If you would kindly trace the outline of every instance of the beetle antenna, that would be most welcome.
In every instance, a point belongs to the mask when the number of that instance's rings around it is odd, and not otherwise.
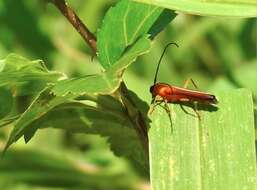
[[[154,84],[156,84],[158,71],[159,71],[160,64],[165,53],[165,52],[169,45],[175,45],[176,47],[180,47],[175,43],[168,43],[165,47],[161,56],[158,62],[157,66],[154,80]]]

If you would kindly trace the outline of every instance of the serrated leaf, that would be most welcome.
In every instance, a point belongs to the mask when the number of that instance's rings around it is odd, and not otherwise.
[[[110,96],[92,96],[84,97],[83,100],[77,101],[72,100],[68,101],[67,97],[53,97],[52,101],[47,102],[47,106],[40,104],[40,99],[42,104],[42,98],[50,91],[44,91],[32,106],[17,122],[11,134],[6,148],[12,143],[14,142],[24,135],[25,141],[28,142],[33,136],[38,129],[50,127],[53,128],[57,128],[76,133],[98,134],[102,136],[107,137],[111,148],[117,156],[124,156],[130,159],[134,164],[136,168],[140,168],[141,172],[145,174],[148,169],[147,159],[140,141],[135,130],[134,129],[131,122],[127,116],[122,104]],[[123,141],[130,142],[124,144]]]
[[[48,111],[61,104],[66,103],[75,98],[81,95],[90,94],[88,95],[106,94],[110,94],[115,91],[118,87],[121,80],[122,72],[134,59],[141,54],[146,52],[150,47],[150,41],[146,37],[140,39],[118,62],[112,69],[107,72],[97,75],[87,77],[83,77],[78,79],[68,80],[61,81],[54,86],[53,87],[49,87],[42,91],[38,97],[34,101],[31,105],[16,123],[7,143],[6,148],[7,148],[14,142],[20,138],[23,134],[28,124],[47,113]]]
[[[257,4],[255,0],[222,0],[216,1],[186,0],[134,0],[135,1],[145,3],[152,5],[154,5],[166,8],[173,10],[180,11],[185,13],[190,14],[205,16],[227,16],[232,17],[230,16],[241,17],[256,17],[257,15],[256,8]]]
[[[122,104],[111,96],[104,96],[91,97],[91,101],[87,100],[73,102],[64,104],[57,107],[41,117],[27,125],[26,129],[23,132],[27,142],[34,134],[36,130],[49,127],[61,129],[74,133],[97,134],[107,138],[111,149],[115,155],[128,158],[138,170],[145,175],[148,171],[148,162],[140,140],[134,128],[132,123],[126,114]]]
[[[64,76],[58,72],[48,71],[44,64],[41,60],[37,60],[31,61],[25,58],[15,54],[10,54],[4,59],[0,61],[0,87],[5,87],[14,91],[16,95],[25,95],[32,94],[41,90],[49,83],[55,83],[59,78]]]
[[[52,87],[49,87],[42,91],[30,106],[17,121],[12,131],[7,144],[5,150],[13,143],[18,140],[21,136],[25,135],[26,143],[34,135],[35,131],[44,125],[36,124],[40,119],[49,117],[48,112],[60,105],[64,105],[75,101],[74,99],[82,95],[87,98],[83,100],[95,99],[98,94],[111,94],[119,87],[121,80],[122,74],[125,68],[140,55],[149,50],[150,46],[150,40],[146,37],[145,37],[138,40],[110,70],[101,74],[92,76],[84,77],[77,79],[60,81]],[[142,165],[147,165],[143,155],[144,151],[139,147],[132,153],[127,153],[125,148],[123,153],[116,147],[122,144],[120,143],[116,143],[115,139],[119,140],[125,139],[124,135],[128,135],[127,138],[132,138],[135,144],[141,145],[135,138],[136,133],[132,127],[126,128],[122,127],[127,124],[123,111],[120,120],[115,119],[108,123],[108,119],[114,119],[107,114],[112,108],[105,108],[104,113],[97,111],[97,108],[103,104],[102,102],[95,110],[85,109],[86,113],[84,117],[83,114],[73,118],[68,117],[69,114],[63,117],[57,116],[56,120],[60,121],[59,119],[70,125],[62,127],[69,127],[76,131],[75,118],[79,124],[84,124],[79,128],[92,133],[99,133],[103,135],[103,132],[107,136],[109,135],[114,142],[112,146],[116,150],[116,154],[123,154],[121,155],[136,157]],[[105,126],[107,131],[99,128]],[[87,126],[89,130],[86,130],[85,126]],[[124,137],[121,139],[119,137],[119,135]],[[99,123],[96,125],[92,125],[95,123]],[[53,118],[49,119],[50,122]],[[108,102],[109,106],[111,102]],[[103,117],[99,117],[100,114]],[[50,116],[52,115],[50,111]]]
[[[159,22],[155,23],[164,10],[154,6],[137,3],[127,0],[122,0],[114,7],[110,8],[105,17],[101,28],[97,34],[97,38],[98,56],[101,64],[106,70],[117,61],[121,56],[126,48],[133,44],[137,39],[146,34],[151,30],[150,34],[155,35],[163,28]],[[166,14],[166,20],[162,20],[164,26],[167,23],[176,16],[173,14]],[[152,28],[156,24],[160,24],[156,28],[154,33]]]
[[[216,94],[219,102],[217,111],[210,107],[198,107],[205,110],[200,111],[201,120],[186,113],[181,109],[179,105],[170,105],[172,121],[171,124],[167,112],[161,107],[156,108],[152,116],[152,124],[149,131],[150,145],[150,159],[151,181],[153,190],[157,189],[159,190],[174,189],[182,190],[187,189],[204,189],[202,190],[217,189],[237,190],[246,189],[255,189],[256,185],[256,161],[254,137],[254,128],[253,105],[251,94],[248,90],[243,89],[239,90],[233,90],[226,92],[221,92]],[[195,114],[192,109],[184,106],[187,111]]]
[[[53,109],[54,107],[63,103],[68,102],[76,96],[72,95],[62,96],[60,97],[56,96],[52,93],[51,92],[51,87],[47,87],[49,88],[44,89],[35,99],[25,112],[20,117],[15,124],[13,129],[9,137],[8,141],[6,145],[5,150],[13,143],[19,139],[24,133],[24,132],[30,123],[41,117],[46,114],[49,110]]]

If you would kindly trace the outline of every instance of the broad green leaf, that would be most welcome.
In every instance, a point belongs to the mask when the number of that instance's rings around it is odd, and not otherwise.
[[[14,91],[14,95],[25,95],[32,94],[41,90],[49,83],[56,83],[59,78],[64,76],[58,72],[48,71],[44,64],[41,60],[37,60],[31,61],[18,55],[14,54],[10,54],[4,59],[0,61],[0,87],[3,86]]]
[[[190,107],[183,106],[190,114],[185,113],[178,105],[170,104],[172,122],[170,122],[167,112],[160,106],[155,109],[151,116],[152,124],[149,131],[150,145],[150,161],[151,181],[153,190],[165,190],[170,189],[182,190],[186,189],[195,190],[224,189],[229,190],[256,189],[256,161],[254,137],[254,128],[253,105],[251,94],[248,90],[242,89],[216,93],[219,102],[217,109],[206,106],[198,106],[200,112],[201,120],[189,114],[196,115]]]
[[[164,18],[162,14],[164,9],[154,6],[137,3],[127,0],[122,0],[114,7],[110,8],[105,17],[101,28],[98,32],[97,37],[98,56],[101,64],[106,70],[117,61],[121,56],[126,49],[142,36],[148,33],[152,35],[156,35],[169,21],[175,17],[174,13],[167,14],[168,11],[165,12],[165,19],[159,20],[156,24],[156,22],[161,14],[163,19]]]
[[[190,14],[205,16],[226,16],[233,17],[231,16],[238,17],[256,17],[257,15],[256,8],[257,4],[255,0],[227,0],[213,1],[207,0],[209,1],[193,0],[133,0],[135,1],[145,3],[152,5],[158,6]]]

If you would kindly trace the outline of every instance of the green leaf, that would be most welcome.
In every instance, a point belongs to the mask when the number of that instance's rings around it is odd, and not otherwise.
[[[256,17],[257,15],[256,8],[257,4],[255,0],[225,0],[213,1],[207,0],[209,1],[193,0],[139,0],[133,0],[135,1],[145,3],[152,5],[154,5],[166,8],[173,10],[180,11],[185,13],[190,14],[205,16],[225,16],[246,17]]]
[[[172,189],[198,189],[205,189],[203,190],[214,189],[239,190],[244,189],[255,189],[256,185],[256,161],[254,137],[254,128],[253,105],[251,94],[248,90],[243,89],[216,93],[219,103],[216,110],[210,107],[198,106],[200,110],[201,121],[200,119],[184,112],[179,105],[170,104],[172,122],[170,122],[167,112],[160,106],[155,109],[151,116],[152,124],[149,131],[150,145],[150,159],[151,181],[153,189],[163,190]],[[183,106],[187,111],[195,115],[194,111],[191,108]]]
[[[112,94],[120,85],[122,74],[125,68],[140,55],[148,51],[150,47],[150,40],[146,37],[139,39],[113,67],[106,72],[97,75],[61,81],[56,84],[45,89],[40,94],[26,111],[22,115],[17,121],[12,131],[6,146],[5,150],[22,136],[24,135],[27,143],[34,134],[37,129],[41,127],[46,127],[44,118],[51,123],[55,120],[64,122],[69,125],[63,125],[63,124],[51,126],[52,127],[66,128],[68,127],[72,130],[77,131],[76,122],[78,123],[80,132],[96,133],[111,137],[112,149],[117,150],[115,154],[124,155],[130,158],[134,156],[139,163],[147,167],[145,156],[140,143],[133,128],[127,124],[128,120],[124,114],[124,110],[119,110],[120,114],[111,111],[112,107],[111,106],[113,101],[107,101],[104,109],[98,110],[105,103],[103,102],[96,107],[87,107],[82,109],[72,109],[67,112],[57,112],[64,117],[61,117],[51,112],[54,108],[59,109],[57,106],[65,105],[76,102],[76,98],[84,95],[81,100],[87,101],[96,102],[97,95],[104,94]],[[134,148],[123,148],[124,151],[119,151],[119,146],[124,144],[120,142],[126,138],[134,142]],[[56,118],[51,118],[54,114]],[[128,150],[132,150],[129,154]],[[71,113],[75,111],[74,115]],[[105,126],[106,128],[99,128]],[[112,112],[109,115],[108,112]],[[73,117],[69,117],[70,114]]]
[[[120,156],[124,156],[130,159],[134,164],[136,168],[140,168],[141,172],[145,173],[148,169],[147,159],[140,141],[135,130],[134,129],[131,122],[127,116],[122,104],[112,97],[110,96],[86,96],[80,101],[68,99],[68,97],[49,97],[49,89],[46,89],[17,122],[11,134],[6,148],[14,142],[24,135],[25,141],[28,142],[38,129],[48,127],[61,129],[76,133],[98,134],[102,136],[107,137],[111,148],[116,155]],[[141,169],[143,165],[144,170]],[[42,102],[43,100],[48,102]],[[124,141],[129,143],[123,143]]]
[[[122,75],[125,69],[133,62],[134,62],[137,57],[149,51],[151,45],[149,39],[145,36],[136,41],[133,45],[115,64],[112,68],[107,71],[100,74],[87,76],[82,77],[78,78],[64,80],[59,82],[52,90],[53,93],[58,96],[64,96],[69,93],[77,95],[90,94],[110,94],[117,90],[122,79]]]
[[[106,70],[117,61],[121,56],[126,48],[133,44],[139,38],[149,32],[150,34],[155,35],[172,19],[175,17],[175,14],[167,14],[166,10],[166,18],[163,20],[156,23],[157,20],[162,13],[163,9],[155,6],[147,5],[142,4],[133,2],[128,0],[122,0],[114,7],[109,10],[106,15],[103,21],[102,28],[98,31],[97,38],[98,56],[101,64]],[[153,28],[156,24],[155,33]],[[163,22],[162,26],[159,22]]]
[[[111,94],[118,88],[121,81],[122,72],[131,62],[135,60],[137,56],[146,52],[150,47],[150,41],[146,37],[139,39],[136,43],[118,62],[118,63],[107,72],[100,74],[86,77],[82,77],[78,79],[64,80],[51,87],[49,87],[42,91],[32,104],[21,117],[17,122],[11,134],[8,142],[6,148],[21,137],[23,134],[23,132],[29,123],[33,121],[47,113],[48,111],[61,104],[71,102],[69,101],[79,96],[87,94],[92,96],[99,94]]]
[[[7,117],[0,120],[0,128],[8,125],[12,123],[20,117],[19,113],[18,115]]]
[[[41,60],[37,60],[31,61],[18,55],[14,54],[10,54],[4,59],[0,61],[0,87],[3,86],[14,91],[14,96],[21,95],[25,95],[32,94],[41,90],[49,83],[54,83],[64,75],[58,72],[48,71],[44,64]]]
[[[122,72],[131,62],[135,60],[137,56],[146,52],[150,47],[150,40],[145,37],[136,42],[136,44],[119,60],[117,64],[108,71],[101,74],[78,78],[64,80],[59,82],[55,85],[47,88],[42,91],[38,97],[36,97],[34,101],[31,105],[16,123],[8,141],[6,148],[21,137],[25,129],[29,123],[44,115],[45,114],[56,106],[64,103],[68,103],[79,96],[88,94],[89,95],[94,96],[98,94],[111,94],[118,88],[121,81]]]
[[[148,164],[146,155],[144,151],[140,140],[128,116],[127,116],[122,104],[114,98],[110,96],[104,95],[105,96],[89,97],[86,101],[85,96],[83,100],[64,104],[57,107],[41,117],[27,125],[26,129],[23,131],[26,141],[28,141],[38,129],[50,127],[64,130],[75,133],[97,134],[106,137],[114,154],[118,156],[123,156],[131,160],[134,166],[143,174],[148,173]]]
[[[172,20],[176,17],[176,14],[174,12],[167,9],[164,9],[158,18],[149,30],[148,33],[150,34],[150,38],[152,39],[166,27],[171,21]]]
[[[70,95],[59,97],[55,96],[51,91],[51,87],[48,87],[42,91],[34,101],[29,107],[21,116],[17,121],[11,133],[5,148],[5,150],[13,143],[19,139],[23,134],[26,129],[30,123],[41,117],[47,113],[50,110],[56,106],[66,102],[68,102],[75,97],[74,95]]]

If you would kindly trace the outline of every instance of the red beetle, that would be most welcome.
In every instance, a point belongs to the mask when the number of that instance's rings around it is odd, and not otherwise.
[[[172,44],[177,47],[179,46],[175,43],[171,43],[167,44],[162,54],[158,63],[156,71],[154,80],[154,84],[150,87],[150,91],[152,95],[152,103],[160,102],[171,103],[197,102],[205,104],[217,104],[218,102],[215,96],[211,94],[199,91],[190,90],[186,88],[189,82],[191,81],[195,87],[197,87],[196,86],[192,79],[187,80],[183,88],[178,87],[174,86],[164,83],[156,83],[157,79],[157,76],[162,58],[168,46]]]

